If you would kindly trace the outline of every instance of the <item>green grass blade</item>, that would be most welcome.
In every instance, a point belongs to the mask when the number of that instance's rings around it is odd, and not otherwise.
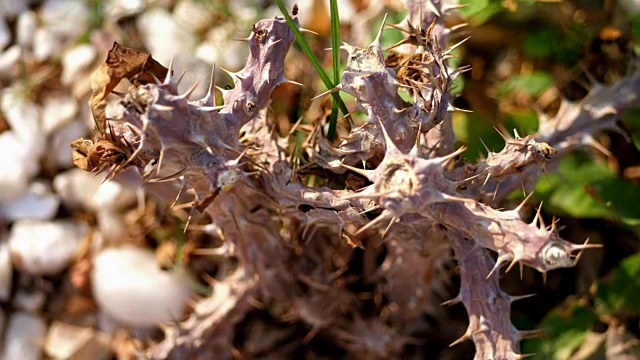
[[[339,30],[340,32],[339,23],[339,16],[337,4],[337,0],[330,0],[331,35],[332,51],[333,79],[335,84],[340,83],[340,49]],[[337,113],[338,108],[336,105],[336,100],[332,104],[332,109],[330,119],[329,128],[327,132],[327,138],[331,141],[335,138],[336,132],[338,112]]]
[[[292,31],[296,40],[302,51],[311,63],[314,69],[327,88],[330,89],[334,88],[339,82],[339,77],[338,77],[336,81],[332,81],[322,67],[316,56],[315,56],[299,30],[295,25],[282,0],[275,0],[276,3],[287,22],[288,26]],[[348,109],[342,100],[338,91],[331,94],[341,111],[346,115],[349,113]],[[330,125],[327,137],[331,140],[335,134],[335,130],[336,124],[330,122]],[[339,75],[339,69],[334,65],[334,78],[337,71]],[[339,34],[334,35],[333,26],[334,26],[332,21],[332,43],[334,36],[338,36]],[[339,47],[334,46],[334,51],[338,50],[338,59],[339,57]],[[339,23],[339,18],[335,21]],[[331,130],[333,124],[333,132]],[[337,120],[337,113],[336,115],[336,122]],[[335,11],[337,12],[337,7]]]

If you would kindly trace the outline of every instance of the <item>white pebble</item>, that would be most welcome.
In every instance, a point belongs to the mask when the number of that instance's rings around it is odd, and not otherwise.
[[[81,73],[89,68],[97,56],[97,52],[94,46],[90,44],[82,44],[72,48],[63,55],[62,62],[62,67],[61,82],[67,86],[76,81],[78,77]]]
[[[42,107],[42,129],[47,135],[63,126],[71,121],[77,113],[79,108],[76,100],[70,96],[66,95],[59,95],[61,96],[49,97],[44,99]]]
[[[29,152],[29,148],[25,145],[17,134],[11,130],[0,133],[0,154],[12,154],[12,156],[0,156],[0,201],[10,201],[22,195],[27,189],[27,184],[30,178],[33,174],[25,164],[35,160]]]
[[[2,241],[0,244],[0,301],[6,301],[10,298],[12,286],[13,269],[10,257],[9,247],[6,241]]]
[[[28,1],[5,0],[0,2],[0,16],[6,18],[14,18],[19,14],[27,10]]]
[[[36,14],[32,11],[26,11],[19,15],[17,22],[16,27],[17,44],[21,47],[25,49],[31,49],[33,45],[33,41],[37,27],[37,21]]]
[[[50,186],[42,182],[33,182],[26,192],[17,198],[0,203],[0,217],[12,222],[21,219],[44,220],[48,220],[53,218],[58,210],[60,202],[59,197],[51,191]]]
[[[21,139],[25,146],[29,147],[31,153],[35,156],[40,156],[44,149],[45,138],[40,126],[40,107],[33,102],[25,98],[26,90],[22,85],[18,84],[4,89],[0,95],[0,108],[11,128]]]
[[[17,77],[20,71],[19,66],[19,62],[22,58],[22,50],[19,45],[15,45],[10,47],[4,51],[0,52],[0,79],[7,80],[11,80]]]
[[[0,17],[0,50],[3,49],[10,43],[11,39],[11,32],[4,18]]]
[[[213,15],[211,11],[201,2],[197,2],[192,0],[182,0],[177,3],[174,9],[173,14],[177,22],[177,23],[193,32],[200,31],[211,26]]]
[[[80,248],[85,237],[88,233],[88,226],[64,220],[50,222],[27,220],[19,220],[14,223],[9,234],[9,246],[13,264],[17,269],[33,275],[51,275],[56,274],[68,267]]]
[[[98,175],[81,170],[77,168],[73,168],[56,176],[53,181],[53,186],[55,191],[60,197],[63,205],[69,210],[75,211],[80,210],[95,210],[93,199],[96,192],[104,178],[105,175]]]
[[[51,156],[50,160],[53,161],[58,169],[67,169],[73,166],[72,163],[72,150],[69,145],[74,141],[82,137],[86,137],[88,133],[88,127],[81,121],[75,121],[66,125],[59,129],[53,134],[51,142],[52,148],[51,152],[46,155]]]
[[[101,251],[94,259],[91,281],[93,289],[93,295],[101,310],[118,321],[126,325],[146,328],[155,326],[163,322],[175,321],[181,319],[185,310],[187,302],[192,293],[186,275],[180,271],[162,271],[158,266],[153,252],[149,250],[130,246],[111,248]]]
[[[38,28],[35,32],[33,42],[33,53],[35,58],[40,61],[45,61],[50,59],[57,55],[62,47],[62,43],[58,37],[48,28]]]
[[[83,34],[87,31],[91,14],[88,6],[89,2],[82,0],[46,0],[44,4],[40,7],[40,15],[43,23],[47,28],[52,30],[58,37],[68,39],[75,39]]]
[[[42,346],[46,333],[46,326],[45,322],[41,317],[21,312],[14,312],[9,319],[5,333],[3,350],[0,356],[0,360],[38,360],[42,358]]]
[[[163,64],[168,64],[170,60],[175,54],[186,53],[192,53],[195,47],[196,41],[194,34],[186,28],[179,25],[167,10],[160,8],[153,8],[144,12],[137,20],[137,27],[141,34],[147,48],[156,60]]]
[[[73,359],[80,348],[85,346],[95,338],[96,334],[95,330],[89,327],[82,327],[69,324],[56,320],[50,325],[45,342],[44,349],[48,356],[55,359]],[[101,358],[94,354],[95,358]]]
[[[95,209],[105,210],[114,212],[118,212],[131,207],[137,203],[137,196],[134,190],[128,187],[123,185],[117,181],[107,181],[102,183],[95,194],[93,201]]]

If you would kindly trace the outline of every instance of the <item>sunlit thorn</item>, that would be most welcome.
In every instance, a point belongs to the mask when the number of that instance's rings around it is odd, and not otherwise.
[[[164,156],[164,149],[161,149],[159,155],[158,162],[156,168],[156,175],[158,175],[159,176],[162,163]]]
[[[543,229],[547,227],[546,226],[543,219],[542,220],[541,211],[543,202],[541,200],[541,202],[536,212],[536,214],[532,222],[532,225],[536,225],[537,226],[538,221],[540,225],[539,228]]]
[[[489,172],[486,177],[485,180],[482,185],[480,190],[482,191],[483,190],[485,186],[488,182],[492,174],[493,173]]]
[[[505,271],[505,273],[508,273],[515,265],[519,263],[519,260],[516,258],[514,258],[511,262],[510,264]]]
[[[221,105],[219,106],[203,106],[197,107],[198,112],[199,111],[206,112],[215,112],[225,108],[228,105]]]
[[[391,220],[383,232],[381,238],[384,238],[386,234],[389,230],[393,224],[394,224],[400,220],[400,218],[396,216],[393,216]]]
[[[341,163],[340,166],[352,171],[365,177],[368,179],[372,178],[374,174],[374,170],[367,170],[354,167]]]
[[[186,181],[183,177],[181,183],[181,187],[176,196],[173,202],[170,207],[171,208],[172,208],[176,205],[180,198],[186,188]]]
[[[268,42],[266,48],[271,48],[275,46],[277,44],[282,41],[282,39],[278,39],[278,40],[273,41],[269,43]]]
[[[177,88],[183,79],[187,71],[186,67],[181,73],[177,80],[175,84],[176,89]]]
[[[447,109],[448,112],[454,112],[456,111],[466,113],[473,113],[473,111],[468,109],[459,108],[454,106],[450,104],[448,104]]]
[[[205,101],[204,101],[203,105],[208,106],[215,106],[215,92],[214,94],[215,88],[215,62],[212,67],[210,77],[210,81],[207,92],[204,98]]]
[[[513,211],[517,214],[521,213],[519,212],[521,211],[532,196],[533,194],[533,192],[531,192],[528,196],[527,194],[525,198]]]
[[[375,42],[372,42],[370,46],[373,46],[379,49],[381,49],[381,41],[384,27],[386,22],[387,16],[388,15],[386,12],[382,22],[382,23],[379,29],[376,37],[374,41]]]
[[[449,347],[452,347],[461,343],[471,338],[467,331],[463,335],[449,345]]]
[[[439,9],[434,5],[432,1],[428,0],[427,2],[426,0],[426,5],[429,11],[433,12],[433,13],[439,17],[442,17],[442,15]],[[421,11],[422,7],[420,5],[419,9],[421,13]],[[421,15],[420,18],[422,18]]]
[[[173,181],[181,177],[184,173],[186,169],[187,168],[184,168],[170,175],[161,178],[157,178],[149,179],[148,182],[151,183],[156,183]]]
[[[487,154],[491,154],[491,151],[483,140],[482,138],[479,138],[481,142],[481,143],[487,152]]]
[[[451,46],[442,54],[447,55],[451,53],[460,46],[469,40],[471,38],[470,36],[466,38]]]
[[[505,261],[508,261],[508,256],[509,255],[505,254],[498,257],[494,266],[488,274],[485,279],[488,280],[501,266]]]
[[[283,78],[281,83],[283,84],[287,84],[296,85],[302,87],[304,87],[304,84],[300,83],[296,81],[291,80]]]
[[[543,277],[543,284],[546,284],[547,278],[547,273],[548,272],[545,271],[541,272]]]
[[[588,237],[582,245],[575,245],[572,247],[572,251],[575,250],[579,249],[580,250],[573,262],[574,266],[577,264],[581,257],[585,249],[591,249],[600,248],[604,247],[600,244],[588,244],[590,239]]]
[[[537,295],[535,294],[528,294],[524,295],[510,296],[510,299],[512,302],[521,300],[535,296]]]
[[[164,82],[161,83],[164,85],[170,85],[173,71],[173,63],[174,59],[175,58],[171,57],[167,70],[167,74],[165,77]]]
[[[454,32],[460,29],[468,26],[470,24],[466,23],[461,23],[450,27],[449,30],[450,32]]]
[[[515,140],[520,140],[521,138],[521,137],[518,132],[516,128],[513,129],[514,133],[514,136]]]
[[[505,142],[506,143],[511,143],[512,141],[512,139],[511,139],[502,132],[501,130],[494,126],[495,131],[496,131]]]
[[[184,230],[183,228],[183,233],[186,233],[188,227],[195,211],[195,206],[192,206],[190,210],[189,214],[185,223]]]
[[[441,306],[451,306],[459,303],[463,300],[462,299],[459,293],[457,296],[449,300],[440,303]]]
[[[540,329],[535,329],[531,330],[523,330],[519,331],[519,338],[522,339],[528,339],[538,337],[544,334],[544,330]]]
[[[386,219],[386,218],[387,217],[382,214],[379,215],[379,216],[362,227],[357,230],[353,235],[357,237],[358,236],[369,229],[375,226],[379,223]]]
[[[342,90],[342,88],[341,84],[339,84],[333,88],[326,91],[312,98],[311,101],[313,101],[317,99],[326,95],[334,93]]]
[[[230,39],[233,41],[244,42],[249,42],[251,38],[249,37],[245,37],[247,38],[234,38]]]
[[[174,107],[169,105],[165,105],[156,103],[152,105],[152,108],[157,111],[173,111],[174,109]]]
[[[305,28],[300,27],[299,30],[302,33],[308,33],[318,36],[320,35],[316,32]]]
[[[536,353],[529,353],[527,354],[516,354],[515,357],[516,360],[522,360],[527,358],[532,357],[536,355]]]
[[[550,231],[554,233],[557,233],[558,229],[557,230],[557,225],[556,225],[559,220],[559,219],[556,218],[555,215],[552,218],[552,223],[550,227]]]
[[[179,96],[179,98],[184,99],[188,99],[193,92],[197,87],[199,83],[197,80],[187,91]]]

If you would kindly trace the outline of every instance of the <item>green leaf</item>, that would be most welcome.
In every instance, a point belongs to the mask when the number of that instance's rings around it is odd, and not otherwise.
[[[498,88],[499,96],[503,97],[512,95],[517,92],[525,93],[533,97],[537,97],[553,83],[553,77],[548,73],[540,71],[536,71],[528,75],[513,76],[503,82]]]
[[[635,254],[622,261],[616,269],[612,272],[608,281],[599,285],[596,294],[596,306],[599,311],[608,315],[612,315],[622,312],[630,312],[634,314],[640,313],[640,297],[637,296],[640,294],[640,254]]]
[[[578,303],[572,303],[565,306],[556,308],[548,313],[539,325],[539,328],[545,332],[540,338],[524,341],[522,345],[524,353],[537,353],[540,359],[570,359],[572,354],[578,349],[584,340],[591,325],[598,318],[595,312],[590,308]]]
[[[549,29],[543,29],[545,30],[536,31],[526,35],[522,43],[522,49],[526,56],[536,59],[545,59],[550,58],[553,54],[553,47],[549,45],[556,43],[558,38],[554,31]]]
[[[504,11],[503,7],[500,0],[461,0],[460,5],[467,5],[467,6],[459,10],[460,15],[468,19],[469,22],[475,25],[479,25],[487,21],[496,15]]]
[[[277,5],[284,17],[296,40],[302,51],[311,63],[314,69],[325,85],[329,89],[334,88],[337,84],[332,81],[322,67],[319,61],[311,49],[298,28],[294,23],[285,6],[283,0],[276,0]],[[339,92],[335,92],[331,94],[334,101],[338,102],[340,110],[346,115],[349,113],[348,109],[341,98]]]
[[[536,193],[545,199],[545,205],[552,211],[566,214],[578,218],[615,218],[631,226],[640,224],[640,209],[637,205],[640,201],[640,187],[616,176],[605,164],[595,161],[586,154],[573,154],[562,159],[558,171],[558,175],[549,175],[548,180],[545,176],[540,179],[536,188]]]
[[[640,109],[632,109],[632,110],[625,112],[627,113],[623,116],[623,120],[632,137],[632,140],[637,149],[640,150]]]

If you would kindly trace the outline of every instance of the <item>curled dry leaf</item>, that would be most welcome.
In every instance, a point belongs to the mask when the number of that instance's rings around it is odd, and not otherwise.
[[[158,79],[164,79],[169,71],[163,66],[151,57],[151,55],[138,50],[127,48],[114,41],[113,48],[109,51],[106,61],[92,74],[91,79],[92,94],[89,101],[89,105],[93,115],[96,126],[94,139],[90,140],[81,138],[71,143],[73,151],[73,157],[72,161],[74,165],[86,171],[93,172],[99,172],[113,165],[110,178],[116,174],[120,167],[128,158],[130,152],[112,140],[113,138],[110,127],[106,123],[106,98],[123,79],[127,79],[135,86],[153,83]]]
[[[106,102],[106,98],[118,84],[123,79],[127,79],[136,86],[142,85],[155,82],[155,79],[164,79],[169,71],[148,54],[141,51],[125,47],[114,41],[113,47],[109,52],[106,61],[92,74],[91,79],[92,94],[89,101],[89,104],[95,120],[97,128],[103,133],[105,130],[105,125],[106,117],[105,112]]]

